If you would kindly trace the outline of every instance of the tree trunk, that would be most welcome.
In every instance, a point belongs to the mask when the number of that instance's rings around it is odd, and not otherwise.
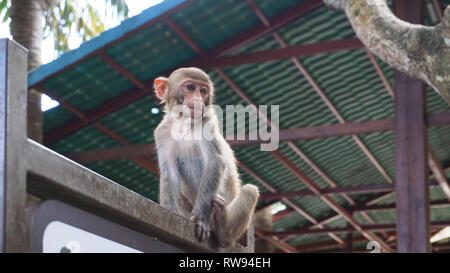
[[[450,6],[447,7],[441,23],[433,27],[429,27],[417,24],[411,24],[397,18],[391,11],[384,0],[324,0],[325,4],[333,9],[345,12],[357,36],[369,50],[391,66],[410,76],[424,81],[442,96],[450,106]]]
[[[35,69],[41,65],[41,52],[42,30],[43,11],[45,5],[43,0],[12,0],[10,10],[11,23],[10,26],[13,39],[25,47],[29,50],[28,69],[29,70]],[[42,144],[42,133],[43,121],[41,107],[41,93],[35,90],[28,90],[28,123],[27,125],[28,137]]]

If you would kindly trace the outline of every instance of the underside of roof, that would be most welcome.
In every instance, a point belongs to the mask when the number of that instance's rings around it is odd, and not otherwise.
[[[128,104],[89,122],[77,129],[46,143],[53,150],[65,154],[133,145],[154,143],[153,131],[162,118],[163,112],[153,114],[151,109],[163,107],[151,96],[153,79],[201,56],[225,56],[278,49],[280,45],[273,33],[279,35],[288,47],[356,38],[345,14],[329,10],[319,1],[303,0],[253,0],[257,7],[268,20],[283,25],[240,44],[232,39],[246,33],[251,35],[251,30],[264,29],[260,19],[248,2],[240,0],[166,1],[121,24],[29,74],[29,87],[37,87],[66,104],[44,112],[44,134],[46,139],[69,123],[106,110],[102,107],[121,95],[141,93]],[[228,105],[247,105],[246,101],[234,90],[221,74],[225,74],[255,105],[279,105],[279,126],[281,130],[343,123],[330,109],[290,58],[206,69],[215,85],[216,93],[215,103],[224,108]],[[359,135],[359,139],[380,165],[376,167],[352,135],[280,143],[279,152],[322,189],[332,188],[326,176],[339,188],[369,185],[389,185],[389,179],[395,184],[394,131],[386,131]],[[294,58],[303,65],[346,123],[394,118],[393,101],[364,48],[358,47]],[[261,151],[259,145],[233,147],[237,159],[277,191],[295,191],[308,189],[304,183],[270,153]],[[158,201],[158,177],[135,160],[122,159],[110,161],[86,162],[85,166],[154,201]],[[311,195],[288,199],[318,222],[333,217],[337,213],[318,196]],[[429,128],[428,141],[441,164],[448,167],[450,162],[450,126]],[[350,199],[360,206],[381,195],[387,196],[369,205],[387,205],[395,203],[395,194],[377,193],[371,192],[329,196],[343,208],[351,210]],[[356,211],[352,214],[361,225],[394,224],[382,237],[395,230],[396,214],[393,206],[384,210]],[[309,227],[316,224],[299,213],[283,211],[274,223],[273,231],[284,231]],[[300,249],[306,245],[332,241],[328,233],[311,233],[285,237],[285,242]],[[432,114],[448,112],[450,108],[437,93],[427,88],[427,113]],[[431,222],[450,219],[450,206],[432,206],[430,210]],[[257,185],[263,194],[273,191],[247,172],[239,169],[243,182]],[[438,185],[430,186],[430,202],[448,201]],[[341,216],[324,223],[324,228],[346,228],[348,223]],[[393,85],[393,69],[380,60],[376,60],[391,87]],[[296,149],[300,150],[326,177],[320,173],[309,163],[300,157]],[[427,7],[426,24],[436,24]],[[283,22],[280,18],[287,17],[297,10],[297,17]],[[187,35],[194,46],[181,37],[177,29]],[[335,249],[336,245],[323,243],[323,249]],[[346,232],[341,232],[336,235],[345,240]],[[156,162],[155,158],[143,158],[149,162]],[[264,206],[268,201],[261,200],[258,206]],[[115,138],[104,132],[108,130],[114,133]],[[119,69],[104,59],[120,65]],[[366,241],[356,246],[364,249]],[[443,6],[450,4],[450,0],[444,0]],[[136,82],[143,84],[143,88],[136,87]],[[124,75],[123,70],[134,78]]]

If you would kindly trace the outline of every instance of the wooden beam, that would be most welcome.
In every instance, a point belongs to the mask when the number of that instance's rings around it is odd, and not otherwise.
[[[396,176],[397,222],[398,252],[431,252],[430,244],[429,193],[427,184],[428,170],[427,132],[425,122],[426,100],[425,86],[421,81],[411,78],[400,72],[394,71],[395,85],[395,138]],[[394,0],[394,12],[401,19],[414,23],[423,23],[423,13],[424,0]]]

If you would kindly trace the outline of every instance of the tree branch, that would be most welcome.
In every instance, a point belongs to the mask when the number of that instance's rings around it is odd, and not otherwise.
[[[411,24],[396,17],[391,11],[384,0],[324,0],[325,4],[333,9],[345,12],[357,36],[369,50],[391,66],[410,76],[424,81],[440,94],[450,106],[450,5],[446,9],[442,22],[434,27],[429,27],[417,24]]]

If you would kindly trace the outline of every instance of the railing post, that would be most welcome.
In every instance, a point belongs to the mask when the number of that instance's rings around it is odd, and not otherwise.
[[[26,139],[26,118],[27,96],[27,62],[28,54],[27,50],[15,42],[8,39],[0,39],[0,252],[24,252],[28,251],[25,220],[26,192],[26,170],[24,161],[21,158]]]

